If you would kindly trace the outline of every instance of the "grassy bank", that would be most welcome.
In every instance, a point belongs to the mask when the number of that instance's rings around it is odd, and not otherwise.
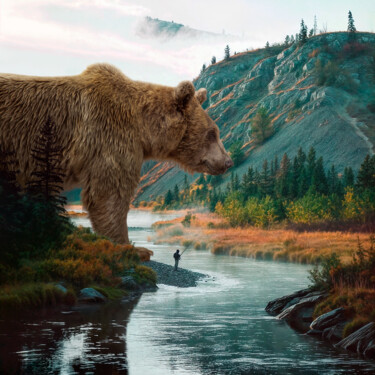
[[[57,249],[50,249],[41,259],[22,259],[17,266],[0,265],[0,313],[12,312],[17,309],[25,310],[64,304],[71,305],[76,303],[77,295],[82,288],[93,287],[109,299],[115,299],[123,297],[128,292],[121,287],[121,277],[131,270],[133,278],[140,286],[148,283],[155,284],[157,275],[150,269],[140,265],[140,257],[132,245],[118,245],[102,237],[98,236],[87,229],[77,228],[66,239],[61,247]],[[58,284],[66,286],[67,292],[63,291]]]
[[[174,220],[155,223],[156,235],[156,243],[173,243],[185,246],[190,246],[196,249],[208,249],[215,254],[222,254],[249,257],[258,259],[294,262],[312,264],[319,263],[323,257],[329,256],[333,253],[338,253],[341,260],[345,263],[349,261],[357,247],[358,239],[364,246],[368,246],[370,242],[368,234],[344,232],[329,232],[319,231],[301,232],[276,226],[270,230],[251,226],[233,228],[223,219],[214,213],[195,213],[186,221],[186,216]]]

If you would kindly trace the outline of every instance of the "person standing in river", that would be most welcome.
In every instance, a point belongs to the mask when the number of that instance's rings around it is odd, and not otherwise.
[[[175,253],[174,252],[173,256],[175,260],[175,266],[174,270],[177,271],[178,269],[178,264],[181,257],[181,255],[179,253],[179,249],[177,249]]]

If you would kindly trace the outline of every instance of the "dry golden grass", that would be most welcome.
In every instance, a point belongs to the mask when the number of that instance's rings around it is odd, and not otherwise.
[[[212,213],[196,213],[190,227],[185,227],[181,224],[183,217],[169,221],[157,223],[157,242],[162,243],[184,244],[190,241],[194,247],[197,242],[205,242],[210,250],[216,254],[224,254],[262,259],[308,263],[318,263],[323,256],[327,256],[335,252],[339,255],[342,262],[346,263],[351,260],[353,251],[357,248],[358,237],[364,246],[369,245],[369,235],[360,233],[338,232],[298,232],[288,229],[279,228],[271,229],[264,229],[252,227],[240,228],[230,228],[223,219]]]

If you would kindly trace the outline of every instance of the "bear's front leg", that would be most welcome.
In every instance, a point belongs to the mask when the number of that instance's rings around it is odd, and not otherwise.
[[[113,241],[122,244],[129,244],[127,221],[127,217],[130,201],[124,197],[121,197],[118,193],[114,192],[93,196],[88,189],[84,189],[82,193],[82,199],[84,207],[87,209],[93,228],[96,232],[109,238]]]

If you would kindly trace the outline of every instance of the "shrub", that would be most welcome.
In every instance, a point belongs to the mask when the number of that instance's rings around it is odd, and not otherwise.
[[[146,266],[140,265],[139,265],[135,267],[136,274],[136,278],[140,283],[149,282],[156,284],[157,279],[157,275],[155,271],[150,268]]]
[[[315,289],[328,290],[332,288],[333,284],[333,273],[337,268],[341,266],[341,261],[336,253],[332,253],[331,255],[322,259],[321,264],[317,265],[309,272],[310,274],[309,278],[312,283],[311,287]]]

